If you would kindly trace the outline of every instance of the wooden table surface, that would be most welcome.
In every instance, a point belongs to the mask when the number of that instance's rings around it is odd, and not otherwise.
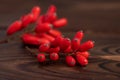
[[[13,21],[19,18],[22,14],[26,13],[35,5],[39,5],[43,8],[43,12],[46,12],[45,11],[50,4],[55,4],[58,8],[58,12],[60,17],[64,16],[68,18],[69,24],[66,28],[61,29],[65,35],[71,38],[72,38],[75,33],[75,31],[82,29],[85,31],[85,36],[83,40],[84,41],[91,39],[95,41],[95,47],[91,50],[90,51],[91,55],[89,59],[89,64],[85,67],[84,68],[77,65],[77,66],[73,67],[69,67],[65,64],[63,60],[61,60],[57,63],[54,63],[42,65],[37,62],[36,58],[29,53],[24,47],[20,40],[15,36],[15,37],[9,40],[9,42],[5,43],[6,42],[0,43],[0,80],[119,80],[120,78],[120,35],[119,37],[120,31],[120,22],[119,24],[120,18],[120,4],[119,0],[100,0],[102,1],[96,0],[74,0],[76,1],[70,0],[59,0],[61,1],[53,0],[49,1],[49,0],[44,1],[42,0],[25,0],[27,1],[21,0],[20,1],[14,0],[1,0],[0,3],[0,41],[7,37],[6,36],[5,32],[7,28],[8,25]]]

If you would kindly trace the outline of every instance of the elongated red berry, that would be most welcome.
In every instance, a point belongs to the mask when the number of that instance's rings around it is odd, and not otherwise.
[[[79,54],[85,57],[86,58],[88,58],[90,55],[91,54],[87,51],[81,52],[77,51],[79,52],[76,52],[76,54]]]
[[[84,35],[83,31],[80,31],[76,32],[76,33],[74,37],[75,38],[79,39],[81,41]]]
[[[41,62],[45,62],[46,58],[44,53],[39,53],[37,56],[38,61]]]
[[[40,33],[36,34],[36,36],[41,38],[45,38],[51,42],[55,40],[56,39],[52,36],[46,33]]]
[[[44,22],[45,16],[43,15],[41,15],[38,19],[36,23],[37,23],[37,25],[44,23],[45,21]]]
[[[58,53],[54,52],[52,53],[50,53],[50,60],[51,60],[55,61],[59,59],[59,57]]]
[[[66,18],[62,18],[53,22],[53,25],[55,28],[59,28],[64,26],[67,25],[67,19]]]
[[[26,14],[28,15],[24,15],[21,19],[22,20],[22,24],[23,28],[27,27],[31,22],[32,24],[33,16],[34,18],[33,14]]]
[[[56,8],[55,5],[50,5],[47,12],[49,13],[50,12],[56,12]]]
[[[49,41],[47,39],[43,38],[39,38],[31,34],[26,34],[28,33],[22,35],[22,39],[25,44],[37,45],[44,44],[49,44]]]
[[[52,25],[49,23],[43,23],[38,25],[37,25],[35,29],[35,32],[37,33],[41,33],[48,32],[51,28],[52,30]]]
[[[76,59],[78,63],[82,66],[86,66],[88,63],[87,57],[86,59],[84,56],[83,56],[79,54],[76,54]]]
[[[56,47],[49,48],[48,52],[51,53],[56,52],[54,53],[58,53],[60,51],[60,47],[58,46]]]
[[[61,36],[62,36],[62,34],[59,30],[51,29],[48,33],[54,37]]]
[[[45,22],[50,22],[51,23],[57,19],[56,11],[56,7],[53,5],[51,5],[48,9],[46,14],[45,15]]]
[[[51,42],[51,46],[55,47],[60,46],[60,43],[61,45],[64,38],[61,36],[57,36],[53,42]]]
[[[39,51],[42,52],[47,52],[49,50],[50,46],[50,44],[41,44],[39,47]]]
[[[87,41],[80,45],[79,50],[79,51],[83,51],[81,52],[86,51],[94,47],[94,42],[90,40],[88,41]]]
[[[70,56],[66,56],[65,62],[66,60],[67,65],[72,67],[76,65],[76,60],[73,58],[75,57],[73,57],[69,55]]]
[[[78,38],[74,38],[71,43],[72,49],[74,51],[78,50],[78,49],[80,46],[80,40]]]
[[[22,22],[20,21],[16,21],[12,23],[8,28],[6,33],[8,34],[6,35],[11,35],[20,30],[21,30],[22,26]]]
[[[68,53],[72,52],[72,50],[71,45],[67,47],[64,51],[64,53]]]
[[[34,6],[31,11],[32,15],[33,13],[33,18],[32,22],[35,22],[38,18],[40,14],[41,10],[39,6]]]
[[[61,44],[60,45],[60,49],[63,51],[67,49],[69,45],[70,47],[71,43],[71,40],[68,38],[64,38]]]

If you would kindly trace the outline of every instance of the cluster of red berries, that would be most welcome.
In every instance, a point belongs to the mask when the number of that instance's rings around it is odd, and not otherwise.
[[[24,44],[35,45],[39,46],[39,53],[37,54],[37,58],[40,63],[45,62],[46,60],[46,55],[44,54],[49,54],[49,56],[50,60],[55,61],[59,60],[60,56],[60,54],[64,54],[66,56],[65,58],[65,62],[70,66],[75,66],[77,62],[78,63],[83,66],[87,65],[88,63],[88,58],[90,54],[89,54],[88,50],[94,47],[94,42],[91,40],[89,40],[81,44],[81,41],[83,37],[84,33],[81,31],[76,32],[75,36],[71,39],[66,37],[63,37],[61,32],[55,28],[59,28],[65,26],[67,23],[67,19],[65,18],[58,19],[57,15],[56,14],[56,7],[53,5],[52,5],[48,8],[47,12],[43,15],[40,15],[41,10],[39,6],[36,6],[32,8],[31,12],[21,17],[20,20],[18,20],[12,23],[9,27],[7,31],[7,35],[11,35],[25,28],[30,24],[32,23],[36,23],[36,25],[33,33],[24,33],[21,38]]]

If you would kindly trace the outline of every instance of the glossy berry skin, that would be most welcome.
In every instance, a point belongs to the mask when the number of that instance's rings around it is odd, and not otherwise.
[[[68,46],[69,47],[65,49],[64,52],[65,54],[68,53],[72,52],[72,50],[71,46],[72,45]]]
[[[36,45],[45,44],[49,44],[50,43],[47,39],[43,38],[39,38],[31,34],[26,34],[28,33],[22,35],[22,41],[26,44]]]
[[[71,40],[68,38],[64,38],[61,44],[60,45],[60,49],[63,51],[67,49],[69,45],[70,47],[71,43]]]
[[[51,53],[56,52],[54,53],[58,53],[60,51],[60,47],[58,46],[56,47],[49,48],[48,52]]]
[[[76,32],[76,33],[74,37],[75,38],[79,39],[81,41],[84,35],[83,31],[80,31]]]
[[[67,25],[67,19],[66,18],[62,18],[53,22],[53,25],[55,28],[59,28],[64,26]]]
[[[55,40],[56,39],[52,36],[46,33],[40,33],[36,34],[36,36],[41,38],[45,38],[51,42]]]
[[[44,22],[45,16],[43,15],[41,15],[38,19],[36,23],[38,24],[36,25],[39,25],[45,22],[45,20]]]
[[[49,23],[43,23],[38,25],[37,25],[35,29],[35,32],[37,33],[41,33],[48,32],[51,28],[52,30],[52,25]]]
[[[41,44],[39,47],[39,51],[42,52],[47,52],[49,50],[50,46],[50,44]]]
[[[91,54],[87,51],[81,52],[77,51],[79,52],[76,52],[76,54],[79,54],[85,57],[86,58],[88,58],[90,55]]]
[[[50,22],[51,23],[57,19],[56,11],[56,7],[53,5],[51,5],[48,9],[47,13],[45,15],[45,22]]]
[[[24,16],[21,18],[22,23],[22,27],[24,28],[27,27],[31,22],[32,24],[33,16],[34,18],[33,14],[28,14]]]
[[[61,36],[62,36],[62,33],[60,31],[53,29],[51,29],[48,33],[54,37]]]
[[[69,55],[67,56],[66,56],[65,60],[68,66],[72,67],[76,65],[76,60],[74,59],[75,58]]]
[[[83,51],[81,52],[86,51],[94,47],[94,42],[90,40],[88,41],[87,41],[80,45],[79,50],[79,51]]]
[[[56,61],[60,58],[59,57],[58,53],[54,52],[52,53],[50,53],[50,60]]]
[[[73,52],[74,51],[78,50],[78,49],[80,45],[80,40],[78,38],[74,38],[71,43],[72,47]]]
[[[76,59],[78,63],[82,66],[86,66],[88,63],[87,57],[86,59],[84,56],[83,56],[79,54],[76,54]]]
[[[41,10],[39,6],[34,6],[31,11],[32,15],[33,13],[33,18],[32,22],[35,22],[38,18],[40,14]]]
[[[51,42],[51,46],[56,47],[61,45],[64,38],[61,36],[57,36],[53,42]]]
[[[22,22],[20,21],[16,21],[12,23],[8,28],[6,33],[8,34],[6,35],[11,35],[20,30],[21,30],[22,26]]]
[[[40,62],[45,62],[46,58],[44,53],[39,53],[37,56],[37,60]]]

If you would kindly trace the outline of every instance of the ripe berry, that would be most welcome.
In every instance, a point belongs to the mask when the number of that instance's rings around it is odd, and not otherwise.
[[[49,23],[40,23],[42,24],[38,24],[35,29],[35,32],[37,33],[41,33],[48,32],[51,28],[52,30],[52,25]]]
[[[39,62],[43,62],[47,59],[46,58],[44,53],[39,53],[37,56],[37,58]]]
[[[82,66],[86,66],[88,64],[88,60],[83,56],[79,54],[76,54],[76,59],[78,63]]]
[[[8,28],[6,33],[8,34],[6,35],[11,35],[20,30],[21,30],[22,26],[22,22],[20,21],[16,21],[12,23]]]
[[[88,41],[87,41],[80,45],[79,50],[79,51],[83,51],[81,52],[86,51],[94,47],[94,42],[90,40]]]
[[[67,25],[67,19],[66,18],[62,18],[53,22],[53,25],[55,28],[59,28],[64,26]]]
[[[44,22],[45,16],[43,15],[41,15],[38,19],[36,23],[37,23],[37,25],[44,23],[45,21]]]
[[[71,40],[69,38],[65,38],[61,41],[63,42],[60,44],[60,49],[63,51],[67,49],[69,45],[70,47],[71,43]]]
[[[39,51],[42,52],[47,52],[50,47],[50,44],[41,44],[39,48]]]
[[[59,59],[59,57],[58,53],[52,52],[54,53],[50,53],[50,60],[51,60],[55,61]]]
[[[72,47],[72,48],[74,51],[78,50],[78,49],[80,45],[80,40],[78,38],[74,38],[71,43]]]
[[[76,54],[79,54],[85,57],[86,58],[88,58],[90,55],[91,54],[87,51],[83,51],[85,52],[76,52]]]
[[[23,28],[27,27],[31,22],[32,24],[33,16],[34,18],[33,14],[28,14],[26,15],[21,18],[22,22],[22,26]]]
[[[74,38],[76,38],[80,40],[81,41],[83,37],[84,36],[83,31],[79,31],[75,34]]]
[[[49,7],[47,12],[49,13],[50,12],[56,12],[56,7],[54,5],[50,5],[50,7]]]
[[[64,38],[61,36],[57,36],[53,42],[51,42],[51,46],[55,47],[60,46],[60,43],[61,45]]]
[[[57,47],[49,48],[48,52],[51,53],[56,52],[54,53],[58,53],[60,51],[60,47],[58,45]]]
[[[31,34],[26,34],[28,33],[22,35],[22,39],[25,44],[37,45],[44,44],[49,44],[49,41],[47,39],[43,38],[39,38]]]
[[[36,36],[41,38],[45,38],[51,42],[55,40],[56,39],[52,36],[46,33],[40,33],[36,34]]]
[[[72,50],[71,46],[72,45],[68,46],[68,48],[64,50],[64,53],[68,53],[72,52]]]
[[[71,56],[66,56],[65,62],[66,60],[67,65],[72,67],[75,66],[76,62],[76,60]]]
[[[48,33],[54,37],[61,36],[62,36],[62,33],[60,31],[53,29],[51,29]]]
[[[41,9],[40,8],[39,6],[34,6],[31,11],[32,15],[33,13],[33,18],[32,22],[35,22],[39,16],[40,14]]]

